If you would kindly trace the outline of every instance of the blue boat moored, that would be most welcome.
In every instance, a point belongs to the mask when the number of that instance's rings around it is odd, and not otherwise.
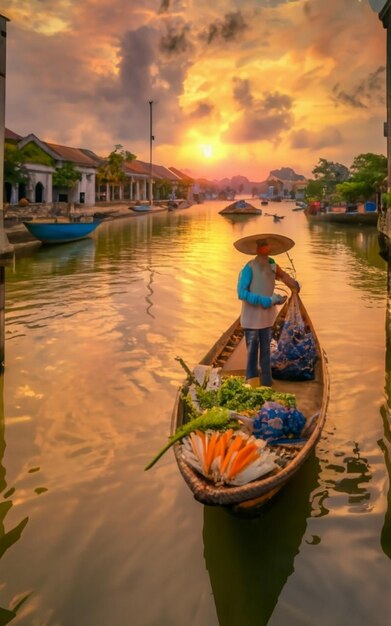
[[[88,222],[38,222],[40,221],[23,222],[24,225],[34,237],[46,244],[52,244],[65,243],[79,240],[85,238],[99,226],[101,220],[95,220]]]

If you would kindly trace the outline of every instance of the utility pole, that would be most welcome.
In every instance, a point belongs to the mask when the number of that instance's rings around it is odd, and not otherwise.
[[[6,42],[7,30],[6,32],[8,18],[0,14],[0,372],[4,370],[5,354],[5,267],[11,264],[14,250],[13,246],[9,242],[4,227],[4,148],[5,126],[5,104],[6,82]]]
[[[153,194],[152,173],[152,144],[154,140],[154,137],[152,133],[152,113],[153,101],[149,101],[150,117],[150,151],[149,174],[149,203],[151,207],[153,200]]]

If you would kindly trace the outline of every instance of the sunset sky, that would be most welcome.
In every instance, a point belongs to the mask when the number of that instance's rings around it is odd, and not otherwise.
[[[110,0],[2,0],[1,13],[11,20],[7,26],[6,126],[21,135],[32,133],[47,141],[91,149],[104,157],[119,143],[143,160],[149,161],[149,101],[153,100],[153,161],[211,179],[241,174],[256,182],[265,178],[271,169],[289,166],[308,177],[321,156],[350,166],[354,157],[363,152],[387,153],[382,127],[385,120],[385,30],[366,0]]]

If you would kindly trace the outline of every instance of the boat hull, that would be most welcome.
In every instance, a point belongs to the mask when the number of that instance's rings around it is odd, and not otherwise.
[[[196,500],[207,505],[217,505],[227,507],[237,512],[258,509],[280,491],[294,476],[313,451],[320,437],[325,420],[329,394],[329,382],[325,356],[320,346],[314,329],[302,302],[298,300],[308,329],[312,332],[316,342],[317,356],[314,381],[293,381],[273,380],[273,389],[295,394],[298,408],[305,416],[307,421],[305,441],[299,444],[287,444],[282,446],[292,454],[292,458],[285,467],[276,472],[240,487],[226,486],[217,486],[200,475],[187,464],[182,455],[180,443],[175,444],[174,451],[179,470],[192,492]],[[245,342],[239,320],[236,320],[232,326],[227,330],[199,364],[216,368],[222,367],[222,376],[245,375],[246,353]],[[184,408],[180,389],[177,396],[173,412],[171,435],[184,423]],[[276,334],[281,327],[288,307],[286,302],[277,319],[273,329]]]
[[[229,205],[224,209],[218,212],[223,215],[262,215],[262,209],[256,208],[251,204],[245,201],[239,201],[233,203]]]
[[[323,223],[335,223],[344,224],[363,225],[376,226],[378,219],[378,212],[333,212],[312,214],[306,211],[306,216],[310,222]]]
[[[100,222],[99,220],[88,222],[23,222],[24,225],[33,236],[45,244],[53,244],[66,243],[80,240],[87,237],[99,226]]]

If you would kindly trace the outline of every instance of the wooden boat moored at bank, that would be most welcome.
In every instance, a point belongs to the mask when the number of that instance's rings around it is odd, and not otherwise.
[[[286,457],[286,463],[266,475],[240,486],[224,485],[216,484],[196,471],[185,460],[181,443],[174,443],[174,452],[179,470],[197,501],[207,505],[217,505],[230,508],[237,512],[257,509],[269,500],[291,480],[299,469],[312,453],[320,437],[325,420],[329,394],[329,383],[325,357],[308,314],[299,297],[298,300],[300,309],[306,328],[314,337],[316,348],[315,374],[312,380],[295,381],[289,380],[273,380],[273,391],[295,394],[297,409],[302,412],[306,419],[305,425],[300,435],[300,440],[282,443],[272,447]],[[210,373],[221,367],[222,380],[231,376],[245,376],[246,350],[243,332],[238,319],[232,325],[220,338],[196,368],[206,368]],[[171,436],[186,422],[186,413],[185,402],[181,388],[178,392],[173,412]],[[273,328],[274,337],[278,338],[288,310],[288,300],[280,311]]]
[[[378,221],[378,213],[375,211],[369,211],[365,212],[361,211],[341,212],[334,211],[311,213],[311,210],[305,209],[306,216],[309,222],[320,223],[333,223],[344,224],[361,225],[376,226]]]
[[[43,221],[36,220],[32,221],[26,221],[22,223],[33,236],[45,244],[56,244],[77,241],[88,237],[100,224],[100,220],[81,221],[57,220],[47,220]]]

